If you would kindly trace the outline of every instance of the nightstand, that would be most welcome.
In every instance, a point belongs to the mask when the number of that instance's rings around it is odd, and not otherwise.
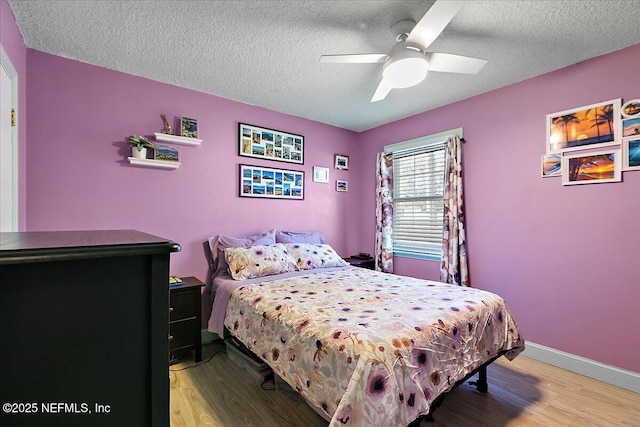
[[[348,262],[352,265],[358,267],[374,270],[375,268],[375,263],[373,258],[361,258],[349,257],[344,260]]]
[[[195,362],[200,362],[202,359],[201,346],[201,287],[205,285],[195,277],[186,277],[182,279],[184,284],[180,286],[170,288],[169,317],[169,352],[170,356],[181,353],[195,348]]]

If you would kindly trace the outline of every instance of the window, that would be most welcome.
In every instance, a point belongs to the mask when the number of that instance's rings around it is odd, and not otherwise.
[[[384,151],[392,154],[393,164],[393,250],[395,255],[424,259],[439,260],[442,254],[444,199],[445,150],[448,137],[455,134],[462,135],[460,129],[387,146]]]

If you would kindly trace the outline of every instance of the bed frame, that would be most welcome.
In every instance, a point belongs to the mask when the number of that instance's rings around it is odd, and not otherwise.
[[[481,393],[488,393],[487,366],[492,363],[500,357],[504,355],[508,351],[503,351],[467,375],[467,376],[455,383],[451,390],[441,394],[432,402],[429,413],[419,417],[408,425],[408,427],[419,427],[422,420],[429,422],[434,422],[435,420],[433,416],[434,411],[440,407],[446,396],[462,384],[477,374],[478,378],[477,381],[470,381],[469,384],[476,387],[476,390]]]

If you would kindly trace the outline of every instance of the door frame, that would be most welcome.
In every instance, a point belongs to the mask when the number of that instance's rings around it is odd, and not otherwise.
[[[11,210],[12,222],[11,220],[12,231],[18,231],[19,199],[18,166],[18,148],[18,86],[18,74],[2,44],[0,42],[0,66],[6,71],[11,82],[11,107],[15,112],[15,124],[12,128],[10,145],[12,145],[12,158],[7,161],[6,165],[11,167],[12,193],[12,206]]]

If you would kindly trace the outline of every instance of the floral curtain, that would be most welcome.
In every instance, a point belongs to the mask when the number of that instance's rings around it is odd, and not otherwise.
[[[462,142],[458,136],[448,138],[446,156],[444,198],[443,250],[440,271],[440,281],[463,286],[469,286],[469,281],[466,246],[463,192],[462,151]]]
[[[392,187],[393,188],[392,160],[391,156],[383,152],[377,154],[376,163],[376,242],[375,265],[376,270],[391,273],[393,272],[392,226],[393,218]]]

